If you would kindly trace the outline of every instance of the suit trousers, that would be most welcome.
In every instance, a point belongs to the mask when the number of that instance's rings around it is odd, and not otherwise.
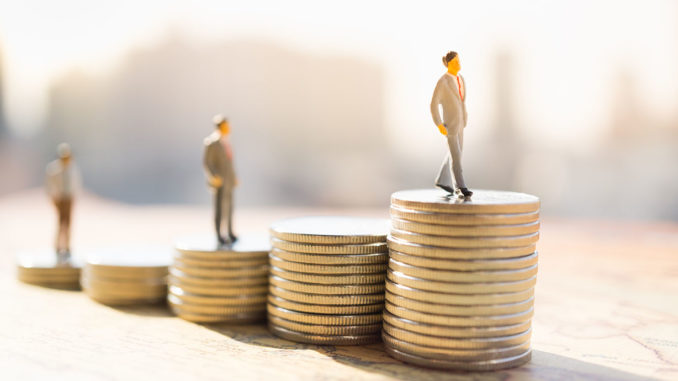
[[[62,254],[70,253],[70,227],[71,223],[72,199],[71,197],[65,197],[53,199],[53,201],[57,210],[58,218],[58,227],[56,239],[56,249],[57,253],[64,253]]]
[[[222,186],[217,188],[215,194],[215,203],[214,208],[215,228],[218,239],[221,244],[227,243],[231,243],[233,235],[232,226],[233,202],[233,194],[232,189],[226,189]]]
[[[445,157],[440,169],[435,183],[441,185],[445,185],[455,189],[460,188],[466,188],[465,182],[463,176],[461,164],[461,158],[463,146],[463,128],[456,134],[448,133],[447,137],[449,152]]]

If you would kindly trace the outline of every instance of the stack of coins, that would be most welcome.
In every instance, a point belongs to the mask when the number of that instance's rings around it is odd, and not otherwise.
[[[143,245],[118,248],[109,248],[91,252],[87,255],[81,277],[81,285],[86,294],[96,301],[108,305],[129,305],[163,303],[167,296],[167,280],[168,268],[173,254],[169,247],[146,246]]]
[[[81,266],[77,260],[70,258],[64,261],[60,261],[54,250],[43,250],[45,251],[28,252],[20,254],[17,261],[17,275],[19,280],[26,283],[44,287],[63,289],[79,289],[80,285],[79,281],[80,277]]]
[[[188,321],[206,323],[226,323],[241,324],[262,321],[266,315],[266,297],[268,286],[268,254],[270,247],[267,235],[240,236],[233,245],[218,247],[212,238],[181,240],[176,246],[177,252],[170,270],[168,302],[176,315]]]
[[[530,340],[537,267],[536,243],[539,235],[539,201],[537,197],[520,193],[477,190],[470,199],[457,198],[437,189],[395,192],[391,199],[392,230],[388,240],[390,255],[386,286],[386,300],[383,337],[387,352],[395,358],[418,365],[438,368],[475,371],[503,369],[525,364],[531,357]]]
[[[271,227],[272,250],[270,256],[271,271],[268,301],[268,314],[269,328],[275,335],[292,341],[315,344],[342,345],[356,345],[378,341],[380,337],[384,296],[384,281],[388,258],[386,239],[388,232],[388,221],[383,219],[340,217],[305,217],[281,221]]]

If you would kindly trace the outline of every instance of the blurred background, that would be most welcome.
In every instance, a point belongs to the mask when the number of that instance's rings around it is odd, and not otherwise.
[[[430,187],[446,151],[445,141],[432,122],[428,106],[435,83],[445,71],[440,58],[449,50],[458,50],[468,89],[469,124],[465,132],[464,171],[470,187],[514,190],[540,195],[544,215],[606,218],[678,220],[678,3],[674,1],[532,1],[426,2],[401,6],[393,2],[344,1],[327,4],[315,1],[146,1],[25,0],[0,2],[0,197],[42,185],[45,164],[56,157],[56,144],[70,141],[88,191],[105,198],[133,204],[210,204],[201,165],[203,138],[212,132],[211,116],[222,112],[231,122],[236,169],[241,183],[235,195],[239,206],[388,207],[390,193],[400,189]]]

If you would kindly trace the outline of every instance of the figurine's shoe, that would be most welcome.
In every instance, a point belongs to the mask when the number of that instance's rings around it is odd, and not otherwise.
[[[469,197],[473,195],[473,192],[471,191],[467,188],[459,188],[459,190],[463,195],[465,197]]]
[[[236,241],[237,240],[237,236],[232,233],[230,233],[229,236],[232,243]]]
[[[438,187],[448,192],[449,193],[454,194],[455,192],[455,190],[451,187],[446,185],[440,184],[434,184]]]

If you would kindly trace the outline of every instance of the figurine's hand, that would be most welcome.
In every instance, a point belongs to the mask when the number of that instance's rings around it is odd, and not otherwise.
[[[438,128],[440,132],[440,133],[446,136],[448,135],[448,132],[444,124],[440,124],[439,126],[438,124]]]
[[[217,188],[222,186],[223,185],[223,181],[221,177],[215,176],[216,177],[212,177],[209,182],[211,186]]]
[[[239,185],[239,181],[237,177],[234,179],[234,186],[238,186]]]

